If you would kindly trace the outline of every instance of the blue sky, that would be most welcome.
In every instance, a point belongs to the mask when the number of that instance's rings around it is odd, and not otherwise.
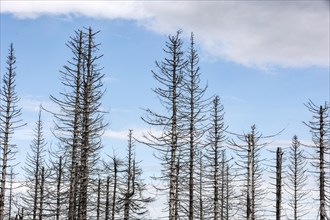
[[[298,1],[286,2],[278,1],[250,2],[228,1],[186,1],[124,2],[92,1],[1,1],[1,73],[4,73],[6,58],[10,43],[14,44],[17,61],[17,92],[21,99],[20,103],[23,108],[23,120],[29,124],[16,133],[16,140],[21,150],[16,158],[23,159],[32,137],[32,129],[37,118],[38,106],[41,101],[46,108],[55,108],[49,99],[50,94],[57,96],[64,89],[59,80],[62,67],[72,56],[65,44],[77,29],[90,26],[95,30],[101,30],[95,40],[101,44],[100,51],[105,56],[99,61],[106,76],[104,83],[107,91],[103,99],[103,108],[110,112],[106,117],[109,123],[104,139],[105,150],[112,154],[112,148],[119,152],[126,147],[126,136],[128,129],[134,129],[136,136],[149,129],[140,118],[144,113],[142,108],[161,109],[154,93],[150,90],[158,85],[152,77],[151,70],[155,70],[155,60],[161,61],[164,57],[163,49],[168,35],[173,34],[180,28],[183,32],[184,48],[188,46],[190,32],[194,32],[200,57],[200,66],[202,74],[202,84],[208,82],[207,97],[216,94],[220,96],[226,112],[225,121],[230,131],[238,133],[248,132],[251,125],[256,124],[258,129],[267,136],[286,128],[282,134],[274,138],[273,146],[288,145],[295,133],[302,140],[310,140],[308,130],[301,122],[311,120],[311,115],[303,105],[310,99],[319,105],[329,100],[329,1]],[[149,167],[159,163],[152,157],[152,151],[139,144],[137,156],[146,161],[144,166]],[[44,112],[45,125],[48,138],[52,138],[49,130],[52,125],[52,118]]]

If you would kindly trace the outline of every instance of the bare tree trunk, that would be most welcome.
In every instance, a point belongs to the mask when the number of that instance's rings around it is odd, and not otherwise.
[[[100,209],[101,201],[100,203],[101,194],[100,196],[101,190],[101,179],[100,177],[98,181],[97,194],[97,206],[96,210],[97,214],[96,219],[99,220],[100,218]]]
[[[230,208],[229,205],[230,207],[229,203],[230,189],[230,182],[229,184],[230,178],[229,169],[229,165],[227,165],[226,168],[226,215],[225,220],[229,220],[229,212]]]
[[[276,159],[276,220],[280,220],[281,218],[281,205],[282,187],[282,159],[283,153],[281,147],[277,148]]]
[[[40,184],[40,190],[39,207],[39,220],[42,220],[43,218],[43,213],[44,197],[44,192],[45,176],[45,170],[44,166],[41,168],[41,172],[40,177],[41,175]]]
[[[39,171],[40,169],[38,160],[39,158],[37,157],[35,172],[35,179],[34,190],[33,207],[33,220],[36,220],[37,218],[37,213],[38,205],[37,207],[38,197],[38,191],[40,183],[39,182],[39,175],[40,177]]]
[[[178,176],[176,176],[177,171],[176,168],[176,161],[177,155],[176,157],[177,145],[177,106],[176,108],[177,103],[176,96],[177,98],[176,89],[176,84],[173,85],[172,93],[174,98],[173,97],[172,104],[173,108],[172,113],[172,129],[171,146],[170,171],[169,175],[170,179],[169,188],[170,189],[169,194],[169,220],[177,220],[177,215],[176,215],[178,207],[177,206],[177,202],[176,187],[178,179]],[[176,79],[176,66],[173,66],[174,70],[173,71],[173,79]],[[176,58],[174,53],[174,60],[176,60]]]
[[[225,162],[226,164],[225,157],[225,152],[226,151],[222,150],[222,154],[221,159],[222,157],[221,166],[221,195],[220,199],[221,199],[220,219],[224,219],[225,203],[225,184],[226,186],[225,177]]]
[[[90,144],[90,137],[91,133],[90,126],[90,111],[91,105],[90,101],[91,97],[91,83],[92,66],[91,62],[92,38],[90,31],[89,36],[87,60],[87,73],[86,80],[84,83],[83,101],[84,100],[83,106],[82,133],[82,137],[81,162],[80,160],[81,166],[81,174],[80,195],[80,199],[79,203],[80,207],[79,216],[79,220],[83,220],[87,219],[87,214],[88,192],[89,174],[89,170]]]
[[[248,134],[248,162],[247,166],[248,172],[247,170],[248,175],[247,180],[247,204],[247,220],[254,220],[254,146],[255,148],[254,139],[254,135],[252,134]]]
[[[109,220],[109,216],[110,202],[110,178],[108,175],[107,179],[106,188],[106,196],[105,211],[105,220]]]
[[[320,171],[319,169],[320,175],[319,179],[320,181],[320,220],[326,220],[326,212],[325,205],[326,201],[325,192],[325,155],[324,136],[325,136],[324,125],[325,123],[323,117],[325,113],[323,106],[320,106],[319,113],[320,118],[319,121],[319,134],[319,159]]]
[[[59,161],[57,177],[56,183],[57,181],[56,196],[56,212],[55,214],[56,220],[60,220],[61,218],[61,190],[62,174],[63,170],[62,163],[62,156],[59,157]]]
[[[199,219],[202,220],[204,219],[204,215],[203,208],[204,210],[203,194],[203,174],[203,163],[202,156],[203,158],[202,151],[199,151]]]
[[[12,206],[13,190],[13,183],[14,177],[13,168],[11,168],[10,175],[10,182],[9,195],[9,199],[8,203],[9,201],[8,214],[8,219],[10,220],[11,218]]]
[[[111,220],[115,220],[116,206],[116,200],[117,196],[116,198],[118,179],[117,181],[118,175],[118,171],[119,173],[117,161],[114,157],[113,163],[114,161],[114,182],[113,189],[112,206]]]
[[[217,151],[218,146],[216,145],[215,144],[214,159],[214,175],[213,179],[214,189],[213,209],[214,216],[214,220],[218,220],[219,218],[219,184],[219,180],[218,182],[219,177],[218,162],[219,164],[218,157],[218,149]]]
[[[179,211],[180,206],[179,193],[180,183],[179,185],[179,180],[181,161],[180,163],[181,156],[181,152],[180,150],[177,158],[176,167],[176,174],[175,191],[175,219],[179,219],[179,215],[180,209]]]
[[[81,105],[80,107],[81,89],[81,67],[82,63],[81,62],[83,58],[83,34],[81,30],[79,33],[79,38],[76,42],[72,42],[72,44],[77,43],[73,47],[77,50],[76,53],[78,53],[77,58],[76,72],[75,81],[75,103],[74,108],[73,131],[73,136],[71,154],[71,166],[70,179],[69,202],[69,211],[68,216],[69,220],[75,220],[77,217],[77,201],[76,196],[77,198],[78,178],[78,152],[79,132],[79,119],[80,111]]]

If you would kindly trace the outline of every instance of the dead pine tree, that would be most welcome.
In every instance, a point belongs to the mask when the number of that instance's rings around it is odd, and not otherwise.
[[[42,107],[40,105],[39,110],[38,118],[34,132],[34,138],[30,146],[31,152],[27,152],[26,163],[23,169],[25,172],[25,186],[27,190],[27,194],[23,194],[22,201],[23,199],[25,210],[25,216],[29,216],[32,220],[40,219],[42,207],[41,206],[43,205],[42,200],[44,196],[41,190],[44,190],[42,182],[42,177],[45,177],[45,175],[41,175],[45,165],[45,148],[47,144],[44,137],[43,130],[43,122],[41,116],[42,111]]]
[[[104,129],[106,125],[103,121],[104,113],[101,109],[101,99],[104,93],[102,88],[103,86],[102,80],[105,74],[100,73],[101,69],[96,62],[103,56],[101,55],[97,55],[98,47],[99,45],[95,43],[95,37],[98,32],[93,32],[91,28],[88,28],[86,35],[87,47],[85,55],[86,69],[83,73],[82,80],[82,90],[81,94],[82,98],[81,127],[82,130],[80,168],[81,176],[79,196],[79,206],[78,215],[80,220],[87,219],[87,207],[88,203],[89,187],[91,176],[94,172],[96,168],[96,164],[98,160],[98,153],[102,146],[101,139]]]
[[[189,180],[184,182],[188,186],[183,186],[184,189],[189,189],[184,194],[188,198],[182,198],[181,203],[185,208],[182,210],[189,220],[193,220],[195,215],[194,214],[195,201],[194,194],[196,194],[195,185],[195,163],[198,161],[196,155],[202,146],[202,138],[207,127],[202,123],[206,121],[206,110],[209,104],[208,101],[203,97],[208,86],[202,86],[200,76],[199,58],[198,53],[195,47],[194,35],[191,32],[190,43],[187,53],[187,66],[186,64],[184,74],[183,95],[181,98],[183,104],[183,108],[180,112],[184,130],[187,143],[183,146],[182,153],[183,157],[181,163],[187,164],[187,168],[183,169],[183,176],[188,176]]]
[[[310,147],[315,150],[315,155],[311,164],[318,169],[319,196],[319,208],[318,212],[321,220],[329,219],[330,216],[327,216],[327,209],[330,210],[330,173],[325,171],[330,168],[330,123],[329,112],[330,106],[327,102],[323,105],[318,106],[310,100],[305,105],[308,109],[313,115],[313,119],[308,122],[303,123],[309,128],[312,135],[312,140],[314,144]]]
[[[210,172],[208,175],[208,182],[209,188],[213,190],[210,194],[212,201],[210,213],[210,218],[215,220],[220,218],[221,214],[221,179],[221,160],[223,145],[226,139],[224,134],[226,130],[224,123],[224,108],[220,101],[219,95],[214,97],[210,117],[210,123],[207,136],[207,144],[206,149],[205,156],[209,162],[206,167],[210,167]]]
[[[177,165],[178,153],[180,147],[181,131],[179,114],[180,108],[179,97],[181,96],[181,92],[183,80],[183,73],[186,63],[183,52],[181,49],[183,43],[180,37],[181,31],[178,31],[175,35],[169,36],[164,51],[167,56],[162,62],[156,62],[157,71],[152,71],[153,77],[161,85],[153,90],[158,97],[167,114],[160,114],[146,108],[146,115],[141,119],[151,126],[157,127],[164,132],[160,135],[152,134],[151,132],[144,136],[144,138],[141,142],[157,150],[157,157],[161,160],[163,165],[162,176],[157,179],[164,181],[168,190],[168,198],[167,207],[169,220],[177,220],[179,216],[176,215],[176,213],[178,202],[178,197],[176,187],[179,180],[176,169]]]
[[[118,205],[120,211],[123,212],[123,220],[136,219],[143,219],[148,212],[147,205],[154,200],[146,195],[146,185],[141,177],[142,171],[135,157],[135,151],[133,135],[133,130],[129,130],[128,136],[127,155],[123,161],[124,170],[123,168],[122,187],[120,188],[119,195]]]
[[[283,216],[282,209],[283,211],[282,200],[283,190],[283,186],[284,184],[283,179],[287,179],[283,176],[283,155],[284,153],[281,147],[277,147],[276,150],[269,150],[270,154],[275,154],[275,157],[270,160],[272,162],[267,166],[271,169],[269,170],[271,182],[268,184],[270,185],[269,189],[272,194],[272,197],[268,200],[273,204],[270,206],[270,210],[266,210],[269,212],[269,217],[271,217],[275,216],[276,220],[280,220]]]
[[[55,120],[54,136],[59,140],[61,144],[60,146],[67,155],[66,157],[70,159],[69,166],[65,166],[69,174],[69,186],[70,184],[68,195],[69,198],[68,219],[71,220],[77,219],[78,195],[78,181],[81,135],[81,100],[82,74],[84,67],[85,41],[83,30],[78,30],[68,43],[66,44],[73,54],[72,59],[68,64],[64,66],[64,70],[60,72],[62,76],[62,83],[67,87],[66,92],[60,93],[61,99],[51,95],[50,99],[61,108],[59,113],[53,113]]]
[[[18,107],[19,97],[17,96],[15,79],[16,75],[15,69],[16,59],[14,52],[13,44],[11,44],[9,50],[9,54],[6,61],[7,65],[5,74],[2,77],[1,89],[0,96],[0,131],[1,129],[0,138],[0,147],[1,153],[0,160],[1,168],[0,201],[0,219],[4,219],[5,200],[7,177],[8,171],[8,167],[11,167],[10,161],[14,159],[16,152],[16,145],[12,143],[12,137],[16,129],[20,127],[24,126],[20,118],[21,114],[21,108]]]
[[[292,143],[290,147],[289,156],[289,162],[287,172],[287,180],[284,185],[285,190],[289,196],[289,200],[288,205],[289,207],[287,217],[291,220],[296,220],[300,219],[308,214],[308,209],[305,201],[309,198],[309,191],[306,187],[308,183],[308,177],[307,173],[308,171],[306,167],[308,162],[301,145],[296,135],[294,135],[292,139]]]
[[[259,143],[261,139],[268,138],[256,131],[255,125],[252,125],[250,133],[246,134],[236,134],[237,139],[242,143],[238,143],[234,140],[229,140],[232,149],[236,151],[238,158],[236,162],[237,167],[240,171],[239,175],[243,194],[242,193],[241,203],[245,208],[245,213],[241,214],[243,218],[249,220],[253,220],[259,218],[262,214],[261,215],[263,205],[262,203],[266,193],[265,189],[262,186],[263,178],[262,180],[262,175],[265,169],[262,165],[262,161],[260,153],[262,149],[268,143]]]

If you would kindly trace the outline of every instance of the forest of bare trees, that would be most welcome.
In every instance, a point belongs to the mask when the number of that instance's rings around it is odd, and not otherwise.
[[[21,115],[20,98],[16,91],[16,59],[13,43],[9,47],[5,72],[1,74],[0,113],[0,167],[1,171],[0,206],[0,219],[64,219],[75,220],[94,219],[98,220],[141,219],[200,220],[259,219],[305,219],[311,215],[313,219],[330,220],[330,133],[329,102],[317,104],[306,97],[305,110],[310,112],[310,118],[303,119],[302,127],[310,131],[311,141],[303,144],[294,133],[292,143],[286,147],[274,146],[272,150],[267,151],[272,145],[272,139],[280,134],[265,135],[253,124],[247,133],[238,134],[230,131],[221,99],[221,95],[206,96],[207,82],[202,82],[198,51],[196,47],[193,32],[190,36],[189,46],[185,49],[181,30],[168,36],[163,49],[164,59],[156,62],[156,66],[151,75],[158,85],[151,90],[158,98],[160,107],[157,111],[147,105],[141,118],[146,126],[153,128],[141,138],[135,138],[133,129],[127,127],[127,135],[126,156],[122,158],[115,154],[103,151],[102,137],[108,125],[102,103],[105,89],[103,82],[105,75],[99,59],[103,56],[100,52],[101,46],[97,41],[98,32],[89,27],[74,32],[66,44],[71,56],[60,71],[60,80],[63,90],[50,96],[50,100],[58,107],[58,111],[40,106],[33,132],[34,136],[24,162],[16,161],[16,154],[22,146],[15,146],[15,131],[26,125]],[[152,177],[145,177],[136,145],[143,145],[151,147],[162,168]],[[54,120],[51,131],[54,138],[48,141],[44,136],[43,113],[51,114]],[[157,216],[150,216],[149,210],[159,199],[159,195],[165,198],[162,213]],[[24,173],[24,182],[14,179],[18,171]],[[156,190],[158,197],[149,191]],[[317,204],[312,207],[309,203]]]

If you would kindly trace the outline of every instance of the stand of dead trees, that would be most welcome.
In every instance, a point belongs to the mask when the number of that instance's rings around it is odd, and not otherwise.
[[[219,219],[243,219],[252,220],[266,218],[266,203],[271,209],[271,216],[279,220],[284,216],[290,219],[298,220],[314,211],[305,204],[313,199],[318,200],[318,210],[314,210],[316,218],[322,220],[329,219],[330,203],[330,139],[329,103],[319,106],[310,101],[305,105],[312,115],[312,119],[304,124],[310,129],[313,143],[306,151],[315,150],[311,159],[305,151],[306,144],[301,144],[294,135],[288,154],[284,153],[287,149],[277,148],[276,166],[268,166],[264,153],[264,146],[269,146],[268,139],[275,136],[263,136],[253,125],[247,134],[236,134],[228,131],[224,118],[225,112],[219,96],[206,99],[207,85],[203,85],[194,35],[190,34],[190,44],[185,51],[181,31],[168,36],[164,51],[165,58],[156,64],[156,70],[151,73],[158,85],[152,90],[159,98],[162,109],[157,112],[147,108],[142,119],[149,126],[161,131],[160,133],[147,133],[137,143],[146,145],[155,150],[155,155],[160,161],[162,168],[154,180],[162,186],[146,184],[138,157],[132,130],[128,130],[127,156],[122,158],[114,154],[108,154],[108,159],[102,158],[102,136],[107,125],[104,118],[105,114],[101,105],[105,89],[102,81],[105,75],[99,63],[102,57],[99,53],[100,44],[95,42],[99,32],[89,28],[76,31],[67,44],[72,56],[60,72],[63,91],[56,96],[49,97],[59,109],[40,109],[34,132],[34,136],[24,166],[25,182],[15,182],[15,154],[17,150],[13,138],[15,131],[23,125],[15,87],[16,63],[13,46],[10,46],[5,75],[1,73],[0,114],[0,159],[1,171],[0,206],[0,219],[57,219],[82,220],[150,219],[148,208],[153,205],[155,199],[148,190],[153,187],[166,198],[164,212],[168,220]],[[44,137],[41,110],[52,115],[54,119],[54,126],[52,132],[56,141],[55,147]],[[312,189],[307,188],[310,168],[313,167],[318,186],[317,197],[313,198]],[[268,189],[264,176],[268,168],[275,168],[273,189]],[[275,195],[275,202],[267,203],[266,195],[271,192]]]

